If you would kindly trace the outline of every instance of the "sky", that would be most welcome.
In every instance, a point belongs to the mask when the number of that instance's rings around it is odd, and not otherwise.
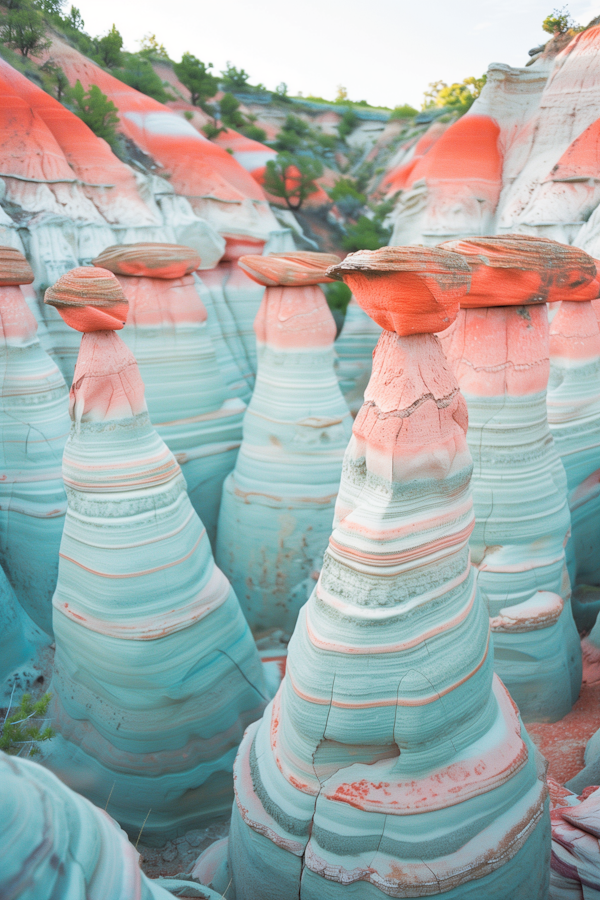
[[[522,67],[529,59],[527,51],[548,39],[540,24],[553,9],[553,0],[354,0],[302,0],[293,4],[282,0],[101,0],[75,0],[83,16],[86,31],[93,36],[105,34],[115,22],[129,51],[138,51],[141,38],[153,32],[175,61],[187,50],[220,71],[228,62],[249,72],[251,84],[262,83],[271,90],[284,81],[290,94],[314,95],[334,100],[339,84],[346,88],[350,99],[391,107],[408,102],[419,109],[428,83],[439,80],[450,83],[483,74],[492,61]],[[567,6],[576,23],[585,24],[600,12],[600,0],[572,0]]]

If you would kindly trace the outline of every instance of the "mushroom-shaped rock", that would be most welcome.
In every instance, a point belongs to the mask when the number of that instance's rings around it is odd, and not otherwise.
[[[193,274],[200,264],[199,256],[189,247],[167,244],[142,243],[109,247],[93,261],[115,273],[129,304],[129,314],[122,338],[134,353],[145,387],[146,402],[152,423],[180,464],[185,477],[191,502],[206,527],[211,544],[215,546],[217,521],[223,482],[234,466],[242,437],[242,420],[246,405],[239,399],[228,399],[226,387],[207,328],[207,312],[196,290]]]
[[[336,358],[335,367],[341,390],[353,416],[357,415],[364,398],[364,392],[371,375],[373,353],[382,329],[373,321],[356,301],[353,297],[347,307],[343,325],[335,344]]]
[[[55,589],[58,569],[58,554],[66,510],[66,499],[61,474],[62,453],[69,429],[67,389],[62,376],[53,360],[42,349],[37,337],[37,326],[20,286],[33,282],[33,274],[24,256],[12,247],[0,247],[0,357],[2,369],[2,383],[0,389],[0,423],[2,438],[0,454],[2,474],[0,481],[0,562],[23,608],[38,626],[50,634],[52,626],[52,595]]]
[[[565,300],[560,303],[550,326],[550,374],[547,402],[550,429],[566,471],[569,503],[571,515],[571,537],[567,546],[567,559],[571,584],[574,590],[573,613],[578,629],[588,631],[593,627],[600,605],[600,589],[600,330],[591,301],[575,302]]]
[[[390,267],[390,250],[372,252],[370,269],[363,254],[358,302],[381,313],[388,303],[390,322],[397,321],[402,334],[384,329],[375,352],[373,373],[347,449],[331,538],[317,585],[299,615],[281,688],[260,722],[248,728],[235,763],[236,795],[229,841],[229,869],[237,900],[260,897],[266,884],[270,900],[302,896],[303,900],[352,896],[356,898],[438,896],[461,900],[495,896],[547,897],[550,839],[543,769],[506,689],[493,673],[489,621],[469,558],[468,539],[474,524],[470,490],[472,463],[466,440],[467,407],[435,334],[415,331],[419,311],[427,329],[433,324],[431,292],[422,247],[394,248],[395,269]],[[433,253],[431,267],[457,303],[468,284],[468,267],[451,253]],[[334,269],[356,291],[353,257]],[[414,318],[407,324],[398,313],[407,301]],[[450,320],[455,313],[444,302],[439,316]],[[396,275],[406,274],[406,289]]]
[[[201,287],[209,295],[204,301],[216,318],[233,363],[224,372],[230,391],[230,396],[238,396],[245,402],[249,402],[254,386],[257,366],[256,345],[253,324],[264,295],[264,284],[255,282],[238,264],[238,260],[245,255],[261,255],[266,242],[240,239],[228,240],[225,254],[216,267],[200,274]]]
[[[172,900],[173,895],[145,876],[141,870],[139,855],[120,828],[103,809],[98,808],[62,783],[55,775],[37,763],[0,753],[0,805],[2,812],[0,827],[0,896],[22,900],[53,900],[57,898],[103,898],[107,900]]]
[[[444,248],[461,254],[472,270],[471,288],[453,328],[441,334],[442,344],[467,402],[469,412],[468,443],[474,460],[473,495],[476,523],[471,539],[472,561],[478,571],[478,582],[488,604],[494,632],[495,667],[526,721],[555,721],[567,714],[578,696],[581,684],[581,649],[570,605],[570,588],[564,549],[570,527],[566,475],[548,426],[546,395],[550,367],[547,301],[588,295],[595,290],[595,267],[582,251],[540,238],[513,236],[446,242]],[[553,592],[562,604],[561,615],[548,617],[539,592]]]
[[[48,764],[103,808],[111,794],[111,812],[130,834],[137,834],[151,808],[144,830],[145,840],[160,841],[225,810],[231,795],[231,766],[245,726],[261,713],[267,694],[259,656],[231,585],[214,563],[205,528],[190,503],[179,464],[151,425],[144,397],[144,387],[133,353],[111,328],[120,328],[126,302],[115,274],[94,267],[68,273],[47,295],[65,318],[84,330],[71,393],[72,428],[64,453],[63,474],[68,496],[68,509],[61,546],[58,584],[53,600],[56,647],[52,721],[59,733],[50,747]],[[98,309],[102,309],[104,330],[94,331]],[[99,308],[99,291],[89,290],[93,281],[104,284]]]
[[[224,484],[217,539],[217,562],[232,582],[251,628],[257,632],[276,627],[291,635],[300,608],[308,599],[327,544],[345,449],[351,430],[351,416],[339,388],[334,369],[335,324],[319,283],[327,281],[326,269],[340,259],[330,254],[297,253],[242,257],[240,263],[253,279],[268,285],[254,325],[258,350],[258,368],[256,385],[244,419],[242,444],[235,468]]]

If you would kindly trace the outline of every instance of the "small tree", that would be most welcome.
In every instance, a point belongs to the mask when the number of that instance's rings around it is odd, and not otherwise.
[[[390,119],[400,119],[411,118],[417,115],[419,113],[415,108],[408,104],[404,104],[395,107],[390,115]]]
[[[354,130],[358,123],[358,117],[354,111],[350,108],[347,108],[344,112],[341,120],[337,127],[338,132],[340,139],[345,140],[346,137]]]
[[[13,0],[7,4],[8,8],[7,13],[0,17],[0,41],[13,49],[19,50],[24,57],[37,56],[51,45],[51,41],[46,38],[45,24],[40,10],[29,0]]]
[[[221,121],[228,127],[238,129],[242,127],[246,124],[246,120],[243,115],[239,111],[240,104],[231,93],[225,93],[219,102]]]
[[[429,84],[429,88],[424,94],[423,110],[434,107],[447,107],[454,108],[461,112],[466,112],[481,92],[488,78],[485,74],[478,78],[473,76],[465,78],[463,82],[449,85],[443,81],[437,81]]]
[[[55,63],[51,58],[39,70],[47,75],[50,86],[54,89],[56,98],[61,103],[69,87],[69,82],[67,77],[62,68]]]
[[[227,91],[236,90],[243,90],[247,85],[249,78],[249,74],[243,69],[238,69],[228,61],[225,70],[221,72],[223,86]]]
[[[174,64],[173,68],[178,78],[190,92],[192,105],[205,108],[208,100],[215,95],[218,89],[218,79],[208,71],[213,68],[212,63],[205,64],[191,53],[184,53],[180,62]]]
[[[98,53],[104,65],[108,68],[113,68],[121,65],[121,53],[123,45],[123,39],[114,23],[109,32],[97,41]]]
[[[542,27],[545,32],[553,35],[566,33],[570,29],[577,26],[569,12],[568,7],[565,6],[561,8],[553,10],[552,14],[547,16],[542,23]]]
[[[338,85],[335,100],[335,102],[343,102],[348,100],[348,93],[347,88],[341,85]]]
[[[330,198],[344,215],[354,218],[358,213],[366,204],[366,196],[358,190],[356,182],[346,176],[338,179],[334,186],[328,192]]]
[[[275,93],[282,98],[287,98],[288,94],[288,85],[284,82],[280,82],[275,89]]]
[[[0,750],[10,755],[21,755],[24,749],[29,745],[28,757],[39,753],[38,743],[50,739],[55,733],[52,728],[48,726],[42,729],[35,720],[45,718],[51,697],[48,692],[39,700],[34,702],[29,694],[23,694],[20,703],[12,715],[7,715],[0,730]]]
[[[113,70],[113,75],[123,82],[158,101],[164,103],[169,99],[173,99],[171,95],[166,93],[163,83],[154,70],[149,59],[133,54],[128,57],[124,70]]]
[[[265,190],[274,196],[284,199],[289,209],[296,211],[300,209],[304,201],[318,190],[316,179],[323,174],[323,166],[320,160],[307,156],[295,156],[287,152],[281,152],[275,159],[267,161],[264,183]]]
[[[82,31],[85,24],[80,12],[80,11],[77,7],[71,6],[70,9],[69,14],[64,20],[67,25],[74,29],[78,31]]]
[[[65,0],[39,0],[38,5],[41,10],[45,13],[52,16],[61,16]]]
[[[169,57],[164,45],[161,43],[159,44],[155,34],[147,33],[140,42],[140,55],[147,57],[154,57],[162,59],[169,60]]]
[[[119,122],[117,107],[100,89],[97,85],[91,85],[86,93],[79,79],[69,93],[69,99],[73,104],[76,115],[99,137],[103,138],[114,148],[117,142],[116,126]]]

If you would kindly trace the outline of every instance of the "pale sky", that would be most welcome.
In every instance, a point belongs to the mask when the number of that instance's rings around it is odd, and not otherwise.
[[[450,83],[472,75],[481,75],[492,61],[523,67],[528,59],[527,51],[547,38],[540,25],[558,0],[298,0],[292,3],[281,0],[81,0],[77,0],[87,31],[94,36],[103,34],[115,23],[124,38],[126,50],[139,50],[138,41],[147,33],[154,33],[175,61],[187,50],[221,71],[228,60],[249,73],[251,83],[261,82],[271,89],[286,81],[290,93],[312,94],[334,100],[338,84],[346,86],[350,98],[393,107],[406,101],[419,108],[428,83],[440,79]],[[583,25],[600,13],[600,0],[572,0],[568,7],[575,20]]]

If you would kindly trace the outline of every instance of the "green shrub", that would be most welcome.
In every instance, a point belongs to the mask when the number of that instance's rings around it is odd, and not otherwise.
[[[569,12],[567,5],[559,9],[555,8],[552,14],[547,16],[542,23],[542,27],[545,32],[552,35],[565,33],[571,28],[577,26]]]
[[[347,108],[344,112],[340,123],[338,124],[337,129],[341,140],[344,140],[356,127],[359,121],[358,117],[351,108]]]
[[[0,42],[6,44],[9,48],[19,50],[25,59],[31,56],[37,56],[51,45],[51,41],[46,38],[46,28],[43,17],[39,9],[29,0],[14,0],[6,4],[8,8],[6,13],[0,16]]]
[[[212,63],[205,64],[191,53],[184,53],[180,62],[173,65],[175,73],[180,81],[190,92],[192,104],[206,109],[208,100],[215,95],[218,89],[218,79],[208,71],[213,68]]]
[[[352,295],[350,288],[343,282],[336,281],[328,284],[323,285],[324,290],[329,307],[333,310],[339,310],[344,316]]]
[[[100,89],[97,85],[91,85],[86,93],[79,79],[75,85],[68,93],[68,97],[73,105],[75,114],[82,119],[95,134],[105,140],[114,148],[117,144],[116,126],[119,122],[117,107]]]
[[[248,86],[249,74],[243,69],[238,69],[228,61],[225,70],[221,72],[222,78],[222,86],[226,91],[237,90],[242,90]]]
[[[28,756],[32,756],[39,753],[38,743],[43,742],[53,737],[55,733],[51,727],[42,728],[34,721],[45,717],[51,697],[47,692],[39,701],[32,701],[30,694],[23,694],[19,705],[11,715],[7,715],[0,731],[0,750],[10,755],[20,755],[27,745],[30,745]]]
[[[275,196],[284,199],[288,208],[295,211],[299,210],[306,199],[318,190],[316,179],[323,174],[323,166],[320,160],[306,156],[296,156],[287,152],[281,152],[275,159],[267,161],[264,185],[266,191]]]
[[[380,221],[376,218],[371,219],[364,215],[361,215],[355,224],[348,227],[345,235],[342,241],[342,245],[347,251],[354,252],[362,249],[375,250],[387,245],[389,241],[391,233],[389,229],[384,228]]]
[[[411,118],[417,115],[418,111],[414,108],[408,104],[404,104],[394,108],[390,116],[390,120],[399,119]]]
[[[113,68],[121,65],[122,55],[123,39],[114,23],[109,32],[101,38],[97,40],[97,53],[103,64],[108,68]]]
[[[241,131],[248,138],[262,143],[266,141],[267,135],[266,131],[252,123],[250,123],[242,127]]]
[[[424,95],[423,109],[438,107],[448,107],[453,108],[462,113],[466,112],[481,92],[488,78],[485,74],[478,78],[471,76],[467,78],[461,83],[454,83],[450,85],[442,81],[430,83],[429,88]]]
[[[122,82],[162,103],[174,98],[167,93],[160,78],[153,69],[149,60],[138,55],[130,54],[124,68],[113,70],[112,74]]]

